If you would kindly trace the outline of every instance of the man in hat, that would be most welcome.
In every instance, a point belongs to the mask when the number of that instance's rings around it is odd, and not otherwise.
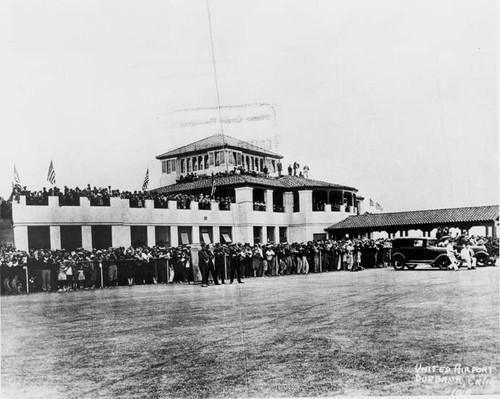
[[[225,263],[226,251],[227,247],[224,245],[222,246],[218,243],[217,243],[214,250],[215,272],[217,279],[220,279],[222,285],[223,283],[224,285],[225,271]]]
[[[211,273],[215,285],[219,285],[215,272],[213,262],[211,258],[209,248],[203,243],[199,252],[198,251],[199,261],[199,265],[200,271],[202,275],[202,283],[201,287],[205,287],[209,285],[208,277],[209,279],[209,273]]]
[[[241,268],[243,265],[244,258],[246,255],[246,251],[240,245],[236,244],[236,245],[232,246],[229,252],[230,254],[230,284],[233,284],[235,273],[237,278],[238,283],[243,283],[241,280]],[[243,259],[239,258],[243,257]]]

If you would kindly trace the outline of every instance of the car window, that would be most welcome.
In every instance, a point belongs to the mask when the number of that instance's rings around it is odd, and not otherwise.
[[[423,247],[423,240],[414,240],[414,247]]]
[[[437,244],[437,240],[428,240],[427,243],[427,247],[434,246],[438,245]]]

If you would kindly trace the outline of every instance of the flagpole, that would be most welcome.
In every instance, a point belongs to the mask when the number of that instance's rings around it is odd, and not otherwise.
[[[213,67],[216,92],[217,100],[217,105],[219,118],[220,132],[222,136],[223,144],[223,149],[224,159],[226,167],[226,174],[228,171],[229,156],[226,150],[226,142],[224,134],[222,117],[220,97],[219,87],[218,80],[215,55],[213,35],[212,28],[210,7],[209,4],[209,0],[206,0],[207,12],[209,29],[211,49]]]

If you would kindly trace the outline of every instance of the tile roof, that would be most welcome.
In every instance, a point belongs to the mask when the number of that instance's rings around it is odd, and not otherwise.
[[[220,176],[215,177],[215,187],[248,186],[262,186],[270,188],[279,188],[284,190],[297,188],[308,189],[329,189],[343,189],[357,192],[356,188],[295,176],[291,176],[287,175],[277,178],[237,174],[234,175]],[[180,183],[162,187],[151,191],[157,191],[167,193],[187,192],[201,190],[211,188],[212,184],[212,179],[209,177],[190,182]]]
[[[371,229],[381,227],[385,228],[390,227],[401,227],[405,226],[409,227],[417,225],[434,225],[454,223],[466,223],[485,222],[498,220],[499,216],[499,208],[497,204],[492,206],[486,206],[455,208],[426,210],[387,213],[373,214],[366,214],[355,216],[351,216],[342,221],[327,228],[326,230],[342,230],[365,229]]]
[[[237,149],[242,149],[248,152],[265,156],[270,156],[281,159],[283,156],[244,141],[240,140],[228,135],[216,134],[195,142],[167,152],[157,156],[156,159],[161,159],[189,154],[212,149],[227,147]]]

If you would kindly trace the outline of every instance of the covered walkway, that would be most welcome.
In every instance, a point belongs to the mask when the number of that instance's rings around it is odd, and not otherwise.
[[[424,236],[430,236],[432,231],[438,227],[459,228],[467,231],[474,227],[481,226],[485,228],[485,235],[497,237],[497,233],[499,217],[499,208],[497,204],[490,206],[484,206],[440,209],[372,214],[366,214],[350,217],[325,229],[329,234],[331,238],[342,238],[348,235],[352,237],[371,237],[373,232],[387,232],[390,238],[401,236],[408,236],[409,230],[421,230]]]

